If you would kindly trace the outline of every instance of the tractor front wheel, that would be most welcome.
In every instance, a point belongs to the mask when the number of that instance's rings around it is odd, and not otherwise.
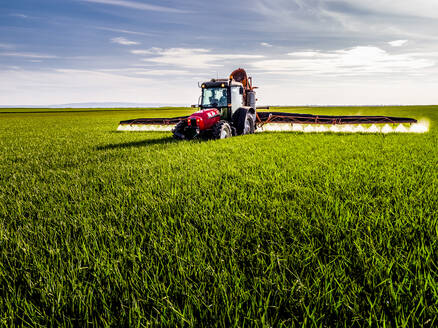
[[[172,131],[173,133],[173,138],[177,140],[192,140],[198,138],[198,133],[196,129],[193,129],[187,128],[187,122],[181,120],[175,127]]]
[[[214,125],[212,133],[213,139],[223,139],[228,138],[232,136],[232,131],[231,127],[227,121],[222,120],[220,121]]]
[[[184,129],[186,125],[185,122],[181,121],[179,122],[178,122],[172,131],[173,135],[173,138],[177,140],[182,140],[186,139],[186,136],[184,134]]]

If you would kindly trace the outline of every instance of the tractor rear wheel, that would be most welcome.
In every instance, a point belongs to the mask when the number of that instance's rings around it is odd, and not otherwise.
[[[217,123],[214,126],[212,130],[212,135],[213,139],[223,139],[228,138],[232,136],[232,131],[231,127],[227,121],[222,120]]]
[[[254,133],[255,128],[255,124],[254,119],[251,114],[250,114],[246,108],[239,108],[235,113],[233,116],[233,122],[236,129],[236,134],[239,135],[251,134]]]
[[[255,126],[254,121],[252,116],[247,113],[245,120],[245,125],[243,134],[253,134],[255,130]]]

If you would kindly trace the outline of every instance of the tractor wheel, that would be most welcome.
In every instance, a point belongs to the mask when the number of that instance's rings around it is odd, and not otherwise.
[[[179,121],[181,122],[178,122],[172,131],[173,135],[173,138],[177,140],[182,140],[186,139],[186,135],[185,137],[184,132],[185,122],[183,121]]]
[[[237,135],[236,128],[233,126],[231,126],[232,134],[232,136],[236,136]]]
[[[248,114],[246,115],[245,124],[244,133],[242,134],[253,134],[255,130],[255,126],[254,121],[252,116]]]
[[[239,108],[235,113],[233,116],[233,121],[235,128],[236,126],[236,131],[237,135],[253,134],[255,129],[255,123],[253,118],[246,108]]]
[[[231,127],[227,121],[222,120],[220,121],[214,125],[213,129],[212,134],[213,139],[223,139],[228,138],[232,136],[232,131]]]

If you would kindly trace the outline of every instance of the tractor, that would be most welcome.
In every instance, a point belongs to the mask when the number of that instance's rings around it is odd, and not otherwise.
[[[239,68],[231,73],[229,79],[212,79],[201,84],[202,93],[200,98],[199,111],[194,113],[186,119],[180,120],[172,131],[174,138],[188,140],[200,137],[210,139],[222,139],[238,135],[253,134],[256,128],[256,94],[252,85],[252,78],[247,76],[245,69]]]

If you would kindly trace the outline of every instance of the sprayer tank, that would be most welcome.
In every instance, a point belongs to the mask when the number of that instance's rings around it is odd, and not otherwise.
[[[255,109],[256,109],[256,93],[253,91],[248,91],[247,94],[247,106],[249,106]]]

